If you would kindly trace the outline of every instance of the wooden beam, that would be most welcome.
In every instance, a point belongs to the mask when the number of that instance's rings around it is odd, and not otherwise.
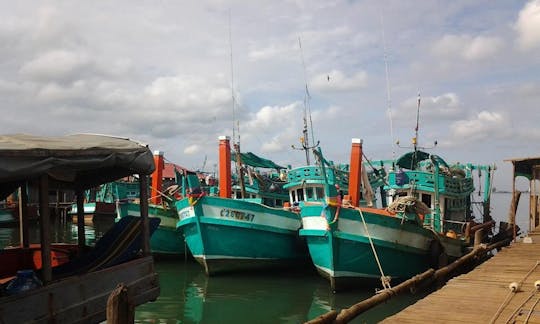
[[[140,205],[141,225],[142,237],[143,241],[142,247],[143,255],[146,256],[150,255],[150,245],[149,241],[150,239],[149,230],[148,207],[148,176],[140,174],[139,176],[140,196]]]
[[[26,187],[26,183],[19,188],[19,200],[18,204],[19,214],[19,221],[20,239],[20,243],[21,247],[25,248],[29,248],[29,229],[28,210],[27,206],[28,204],[28,200]]]
[[[79,255],[83,253],[86,243],[84,223],[84,190],[77,190],[76,194],[77,214],[77,223],[78,239]]]
[[[39,200],[40,222],[41,253],[42,265],[43,283],[48,284],[52,278],[51,255],[51,229],[50,222],[49,199],[48,195],[49,185],[49,179],[47,174],[45,174],[40,177],[39,186]]]

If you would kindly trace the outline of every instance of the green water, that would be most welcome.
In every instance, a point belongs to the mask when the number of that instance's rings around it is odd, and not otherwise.
[[[136,323],[301,323],[334,309],[346,308],[374,294],[374,289],[352,291],[335,294],[331,292],[327,281],[320,277],[313,271],[277,272],[242,274],[207,277],[195,261],[188,259],[187,261],[181,260],[156,261],[156,268],[159,275],[161,290],[160,296],[156,301],[139,306],[136,310]],[[394,299],[365,313],[350,323],[375,323],[405,307],[421,297],[420,295],[405,295]]]
[[[155,266],[159,276],[161,292],[158,300],[136,307],[136,323],[301,323],[314,318],[333,309],[340,310],[372,296],[374,292],[373,288],[343,292],[335,294],[329,289],[329,284],[312,269],[292,272],[287,271],[237,275],[226,275],[208,278],[197,263],[191,259],[180,258],[173,260],[156,259]],[[424,294],[407,294],[396,297],[366,312],[350,323],[375,323],[413,303],[424,296]],[[52,241],[77,243],[77,227],[70,222],[62,222],[55,220],[52,225]],[[87,244],[92,245],[112,225],[112,221],[103,221],[85,226]],[[17,228],[0,228],[0,247],[19,244],[19,234]],[[505,220],[509,195],[498,195],[494,202],[495,218]],[[30,230],[31,242],[39,243],[39,230],[35,224]],[[525,229],[527,224],[518,223],[526,221],[527,211],[521,211],[517,223]]]
[[[333,294],[328,283],[311,268],[300,271],[280,271],[207,277],[200,266],[192,258],[164,259],[157,258],[154,263],[159,276],[161,292],[158,300],[136,307],[136,323],[301,323],[332,310],[346,308],[375,294],[373,288]],[[374,323],[394,313],[412,303],[422,296],[408,294],[396,298],[367,312],[351,323]],[[77,243],[77,228],[74,223],[55,220],[52,225],[52,241]],[[85,226],[87,244],[92,245],[112,225],[111,221],[93,223]],[[0,247],[19,244],[18,228],[0,228]],[[30,230],[31,243],[39,243],[39,227],[35,223]]]

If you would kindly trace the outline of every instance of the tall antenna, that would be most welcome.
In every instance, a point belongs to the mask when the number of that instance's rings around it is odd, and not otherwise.
[[[418,146],[418,140],[419,122],[419,110],[421,101],[420,92],[418,93],[417,108],[416,123],[415,132],[415,136],[413,139],[413,143],[414,151],[416,151]]]
[[[311,135],[314,141],[313,126],[311,116],[311,111],[309,107],[309,102],[310,98],[306,73],[306,67],[300,37],[298,37],[299,46],[301,54],[301,58],[302,62],[305,85],[304,110],[303,111],[303,136],[301,139],[302,148],[298,148],[305,151],[307,165],[310,165],[310,157],[309,150],[319,145],[319,141],[314,145],[310,147],[309,141],[309,137],[308,128],[312,129],[311,130]],[[296,149],[294,145],[292,145],[292,149]],[[308,115],[309,117],[309,128],[308,125]]]
[[[386,83],[387,91],[387,104],[388,108],[387,108],[390,121],[390,130],[392,146],[392,159],[395,159],[396,152],[395,147],[395,141],[393,131],[392,103],[391,98],[391,91],[389,77],[389,71],[387,55],[387,50],[386,46],[385,33],[384,22],[382,13],[380,17],[382,29],[383,47],[383,53],[385,68]]]
[[[232,139],[234,144],[236,140],[236,124],[235,126],[236,120],[235,104],[234,85],[234,81],[233,60],[233,51],[232,42],[231,21],[231,10],[229,9],[228,16],[229,34],[230,56],[230,61],[231,87],[232,109],[232,117],[233,135]]]

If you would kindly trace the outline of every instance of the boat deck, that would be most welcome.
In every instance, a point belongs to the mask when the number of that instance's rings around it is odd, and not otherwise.
[[[497,255],[482,264],[470,272],[450,280],[444,287],[396,314],[384,320],[383,323],[525,323],[540,323],[540,290],[535,288],[535,284],[540,287],[540,227],[536,227],[525,241],[521,239],[500,251]],[[514,292],[510,289],[510,283],[517,283],[520,288]]]

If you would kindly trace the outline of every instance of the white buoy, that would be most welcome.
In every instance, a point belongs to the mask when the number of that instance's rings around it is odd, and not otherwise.
[[[534,282],[534,287],[535,285],[536,290],[540,290],[540,280],[538,280]]]
[[[517,282],[513,282],[509,284],[509,289],[513,292],[517,292],[519,289],[519,284]]]

